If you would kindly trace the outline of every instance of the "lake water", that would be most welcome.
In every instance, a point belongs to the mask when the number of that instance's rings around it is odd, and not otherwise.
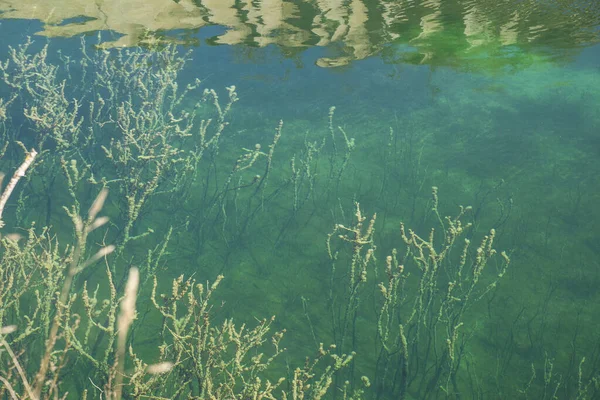
[[[98,305],[107,297],[116,305],[131,265],[141,272],[136,318],[128,342],[144,362],[174,361],[177,366],[144,394],[167,398],[211,398],[201,371],[212,371],[215,385],[236,376],[236,398],[248,398],[241,382],[287,378],[272,393],[275,399],[300,393],[312,398],[418,399],[591,399],[600,397],[600,241],[600,3],[594,1],[380,0],[248,1],[39,2],[0,2],[0,133],[7,146],[0,167],[9,177],[23,160],[23,147],[40,153],[4,209],[5,233],[49,226],[62,248],[73,241],[73,224],[62,206],[84,215],[103,186],[110,191],[102,212],[111,221],[90,234],[84,258],[113,243],[116,252],[76,276],[72,310],[86,320],[109,321],[109,306],[90,316],[81,300],[81,291],[97,288]],[[211,317],[214,339],[227,318],[250,329],[274,315],[271,331],[245,353],[241,363],[249,367],[257,354],[274,355],[270,334],[286,329],[280,346],[287,348],[265,370],[203,364],[213,353],[193,340],[204,315]],[[61,391],[80,399],[85,388],[96,399],[108,380],[99,365],[112,365],[112,355],[98,362],[114,343],[94,326],[86,334],[83,321],[61,378]],[[208,287],[221,273],[225,277],[202,313],[185,302],[191,287],[171,282],[182,275]],[[0,323],[26,326],[22,316],[37,309],[33,287]],[[180,325],[184,345],[200,349],[181,352],[166,310],[178,316],[197,315]],[[129,379],[135,368],[131,357],[125,361],[125,398],[135,398]],[[293,373],[307,358],[320,360],[302,379]],[[33,334],[15,348],[40,348],[45,337]],[[232,340],[220,353],[227,364],[237,352]],[[325,368],[353,352],[354,357],[334,372]],[[149,298],[170,292],[162,301],[162,315]],[[38,356],[29,358],[28,370],[35,371]]]

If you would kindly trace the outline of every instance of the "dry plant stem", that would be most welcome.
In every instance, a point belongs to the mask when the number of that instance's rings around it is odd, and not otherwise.
[[[259,177],[255,175],[253,183],[246,186],[253,186],[256,180],[256,187],[252,195],[249,196],[247,202],[246,216],[244,221],[239,228],[236,236],[240,237],[245,233],[247,228],[250,224],[256,214],[260,211],[264,211],[265,207],[265,192],[272,167],[273,156],[278,142],[280,141],[283,125],[283,120],[280,121],[275,131],[275,134],[272,142],[269,146],[269,152],[261,154],[267,157],[265,168],[263,175]],[[252,209],[253,198],[261,191],[261,196],[257,205]]]
[[[281,137],[282,130],[283,126],[283,120],[280,120],[278,125],[276,129],[276,132],[271,145],[269,145],[269,151],[267,155],[267,162],[265,167],[265,171],[262,176],[255,190],[255,195],[263,187],[263,196],[261,200],[261,207],[265,206],[264,205],[264,188],[267,184],[270,172],[272,168],[272,162],[275,148]]]
[[[405,266],[399,262],[398,251],[394,249],[386,259],[387,283],[381,282],[378,286],[383,298],[378,317],[378,338],[380,342],[382,365],[379,369],[377,380],[381,386],[398,393],[400,399],[404,399],[409,388],[425,398],[433,398],[438,394],[458,391],[457,375],[469,333],[464,332],[464,318],[468,309],[496,287],[498,282],[503,276],[510,261],[506,253],[501,252],[495,276],[488,275],[481,281],[486,265],[498,254],[493,247],[495,235],[494,229],[485,235],[473,255],[470,250],[470,240],[465,238],[462,246],[459,241],[473,225],[462,223],[462,219],[472,208],[461,206],[456,217],[440,217],[438,210],[437,187],[432,189],[433,204],[432,210],[443,231],[443,235],[432,229],[425,238],[401,224],[400,229],[405,248],[400,257]],[[397,372],[392,372],[390,365],[394,366]],[[405,285],[406,280],[413,282]]]
[[[9,198],[17,184],[20,178],[24,176],[27,170],[37,155],[37,151],[34,149],[27,153],[24,161],[21,165],[15,172],[9,183],[0,197],[0,228],[4,227],[4,222],[2,220],[2,214],[5,206]],[[0,332],[0,343],[5,348],[12,360],[17,370],[28,395],[33,400],[36,398],[24,372],[19,362],[11,348],[2,335],[5,331]],[[17,397],[10,383],[3,378],[1,379],[10,392],[12,397],[16,399]],[[3,174],[0,178],[0,183],[2,182]]]
[[[38,153],[34,148],[31,151],[27,153],[24,161],[18,169],[16,170],[8,184],[0,197],[0,228],[4,227],[4,223],[2,219],[2,215],[6,204],[9,198],[21,177],[25,176],[25,173],[30,166],[34,160]]]
[[[343,158],[342,163],[339,169],[337,178],[336,183],[336,195],[339,190],[339,186],[341,185],[342,177],[347,166],[349,162],[351,153],[355,148],[355,143],[354,138],[348,138],[347,133],[343,129],[343,128],[338,126],[339,131],[343,134],[344,142],[346,145],[346,151]]]
[[[33,399],[39,399],[49,367],[52,353],[58,337],[58,333],[63,315],[63,306],[67,303],[74,276],[97,259],[108,254],[114,250],[114,246],[108,246],[102,249],[88,260],[80,265],[80,261],[82,254],[85,250],[88,234],[95,229],[108,221],[104,218],[95,218],[102,208],[107,195],[107,188],[100,191],[88,213],[88,217],[86,221],[82,221],[81,217],[74,212],[67,211],[71,217],[75,226],[77,241],[72,256],[58,301],[59,302],[50,332],[46,341],[45,352],[35,379],[34,395]]]
[[[7,342],[6,341],[3,336],[0,336],[0,344],[5,348],[12,360],[21,378],[23,384],[30,398],[34,400],[38,398],[38,396],[35,396],[24,372],[17,358]],[[14,398],[19,398],[15,396],[14,391],[11,386],[8,382],[4,382],[6,386],[12,394]]]
[[[127,334],[136,314],[135,307],[139,282],[139,270],[134,267],[129,270],[129,276],[125,290],[125,296],[121,304],[121,312],[118,321],[118,347],[114,365],[116,368],[116,373],[115,394],[113,399],[117,400],[121,399],[122,393],[122,385],[124,373],[124,361],[125,355]]]
[[[16,393],[8,381],[4,378],[0,376],[0,380],[5,386],[8,390],[13,400],[19,400],[19,399]]]
[[[194,393],[200,399],[275,399],[273,392],[286,380],[282,378],[274,382],[261,380],[261,374],[285,349],[279,346],[285,331],[276,332],[269,336],[270,328],[274,319],[263,319],[253,328],[246,325],[236,326],[231,319],[227,319],[221,324],[213,326],[211,315],[212,305],[209,299],[223,277],[219,275],[213,284],[199,285],[192,279],[185,279],[181,276],[173,281],[171,293],[157,296],[157,280],[155,275],[153,292],[151,298],[154,305],[164,318],[162,331],[163,343],[160,347],[160,361],[172,360],[171,383],[178,387],[168,387],[165,393],[163,387],[153,390],[149,387],[143,390],[155,396],[169,393],[170,398],[187,398]],[[263,345],[269,340],[274,349],[268,354],[262,352]]]
[[[354,225],[349,227],[340,224],[336,224],[335,228],[328,236],[326,244],[329,257],[332,262],[330,297],[330,307],[332,315],[332,323],[334,340],[337,345],[338,355],[346,351],[347,340],[351,338],[352,348],[356,339],[356,321],[359,305],[361,301],[360,295],[367,281],[368,267],[375,262],[373,237],[376,213],[369,220],[362,214],[359,203],[355,203],[355,213],[356,221]],[[331,240],[336,237],[352,246],[352,254],[349,261],[347,277],[344,282],[347,287],[343,301],[346,304],[340,305],[339,314],[337,314],[333,287],[338,285],[334,285],[334,277],[336,272],[337,252],[333,253],[331,249]],[[353,365],[350,365],[349,375],[352,374]],[[341,377],[336,376],[336,381]]]

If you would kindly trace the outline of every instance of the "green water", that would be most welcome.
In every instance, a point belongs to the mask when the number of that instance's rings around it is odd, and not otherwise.
[[[320,343],[337,345],[336,354],[357,352],[350,366],[337,372],[326,398],[343,398],[343,388],[362,389],[368,399],[589,399],[600,398],[599,253],[600,51],[598,45],[600,7],[594,1],[356,1],[168,2],[158,1],[127,5],[107,3],[97,7],[46,3],[6,2],[0,8],[0,61],[12,60],[0,84],[0,98],[9,103],[0,130],[8,147],[0,166],[10,177],[24,156],[15,139],[29,149],[45,150],[12,195],[3,215],[7,224],[2,234],[50,225],[61,247],[73,242],[72,225],[62,206],[74,204],[59,159],[76,160],[80,173],[89,164],[89,174],[73,187],[84,214],[102,186],[108,186],[109,198],[101,213],[112,220],[89,238],[88,256],[104,245],[117,243],[117,252],[86,270],[75,281],[73,293],[98,286],[98,299],[110,297],[105,267],[112,271],[120,294],[128,267],[140,266],[142,282],[130,344],[147,364],[157,362],[163,320],[150,301],[154,271],[160,293],[171,292],[171,280],[183,275],[202,283],[226,276],[212,299],[211,317],[216,327],[226,318],[251,326],[274,315],[273,330],[287,329],[281,345],[287,348],[261,376],[272,381],[286,376],[282,389],[290,390],[290,371],[316,355]],[[179,69],[157,55],[144,60],[144,83],[163,77],[167,66],[176,72],[179,94],[197,78],[203,82],[173,107],[174,118],[192,112],[190,136],[170,135],[166,143],[154,142],[157,154],[167,145],[181,152],[172,159],[198,153],[200,120],[212,119],[205,138],[222,131],[192,168],[166,163],[157,186],[141,205],[129,236],[143,235],[135,240],[125,239],[127,193],[144,193],[128,179],[147,185],[155,175],[155,161],[116,165],[102,149],[124,138],[116,108],[124,103],[163,115],[133,132],[175,132],[165,104],[155,109],[156,93],[146,98],[135,80],[125,81],[115,74],[100,83],[93,77],[102,72],[102,60],[164,52],[167,47],[188,61]],[[66,113],[73,112],[76,98],[81,127],[63,132],[66,144],[55,141],[57,119],[42,128],[29,115],[52,101],[35,74],[29,77],[32,93],[18,76],[9,48],[21,47],[30,35],[33,41],[26,54],[35,55],[48,43],[47,65],[57,65],[56,82],[65,81]],[[438,187],[440,217],[455,217],[462,206],[473,206],[461,219],[471,225],[458,240],[435,276],[429,311],[418,324],[413,314],[426,272],[412,254],[407,255],[399,224],[427,239],[433,227],[435,248],[441,250],[447,237],[433,208],[432,187]],[[457,273],[465,238],[470,240],[466,258],[475,260],[477,247],[493,228],[495,254],[485,267],[465,309],[466,291],[448,303],[449,282],[474,283],[472,270]],[[389,322],[391,351],[381,347],[382,296],[378,284],[387,282],[386,258],[396,248],[402,269],[399,302]],[[99,399],[87,376],[96,376],[91,363],[76,355],[65,367],[63,386],[75,400],[85,387]],[[362,233],[375,213],[374,235],[358,250],[353,233],[336,226],[354,227],[357,202],[364,218]],[[374,251],[364,270],[366,281],[353,290],[352,254],[362,262],[370,247]],[[239,97],[221,122],[208,89],[214,89],[224,110],[231,84]],[[2,324],[23,326],[23,316],[34,308],[32,293],[23,299],[21,314],[8,314]],[[399,324],[407,325],[408,357],[402,356]],[[89,102],[99,105],[98,96],[112,101],[90,119]],[[100,354],[107,339],[92,332]],[[328,255],[327,240],[332,231],[330,250],[338,253],[336,261]],[[505,273],[501,250],[512,259]],[[42,339],[31,337],[28,343],[39,348]],[[367,376],[372,386],[364,388],[360,377]],[[163,257],[156,257],[169,234]]]

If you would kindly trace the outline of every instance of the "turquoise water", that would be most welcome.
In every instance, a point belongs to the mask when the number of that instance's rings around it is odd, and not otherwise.
[[[219,3],[211,2],[148,2],[129,9],[112,3],[87,8],[24,3],[0,5],[0,60],[5,63],[0,96],[7,104],[1,132],[8,147],[0,165],[9,177],[24,157],[16,141],[42,152],[4,209],[5,232],[50,226],[62,248],[73,241],[72,224],[62,207],[74,204],[65,174],[74,159],[83,178],[71,186],[84,215],[101,187],[109,187],[109,197],[102,211],[112,221],[89,236],[86,258],[108,243],[118,246],[113,254],[82,272],[75,281],[73,311],[85,316],[81,292],[98,286],[98,303],[111,295],[106,271],[111,271],[117,292],[122,293],[128,268],[139,265],[142,281],[137,304],[138,316],[128,342],[144,362],[173,361],[174,353],[159,354],[158,346],[171,341],[152,302],[152,275],[157,275],[157,293],[171,293],[171,280],[183,275],[203,284],[225,276],[214,296],[209,314],[216,328],[227,318],[250,327],[275,314],[272,331],[287,330],[281,344],[285,349],[260,376],[262,380],[287,379],[273,395],[292,390],[292,370],[316,355],[320,343],[337,345],[332,354],[356,353],[352,361],[333,376],[326,398],[339,398],[362,390],[362,398],[590,399],[599,397],[599,252],[600,50],[598,43],[600,8],[595,2],[437,2],[353,1]],[[61,375],[63,392],[79,399],[85,387],[97,399],[106,376],[75,348]],[[35,55],[48,45],[47,65],[58,65],[54,85],[65,80],[64,102],[60,103],[61,90],[47,90],[49,70],[20,79],[9,49],[23,45],[32,36],[27,54]],[[183,360],[174,374],[150,394],[171,398],[193,368]],[[197,78],[202,82],[172,107],[169,95],[160,98],[161,80],[176,77],[179,93]],[[1,325],[24,325],[23,315],[35,310],[33,287],[16,310],[7,311]],[[75,120],[82,125],[59,132],[57,127],[68,122],[43,107],[56,100],[70,114],[80,104]],[[93,328],[85,351],[99,359],[110,342]],[[214,88],[223,112],[233,84],[238,98],[221,122],[212,95],[202,91]],[[42,349],[43,337],[32,335],[14,347]],[[154,153],[141,153],[137,137],[149,137]],[[201,384],[190,383],[180,397],[201,395]],[[452,231],[462,206],[472,206],[460,217],[465,232]],[[269,340],[248,354],[273,353]],[[140,206],[134,217],[127,210],[129,196]],[[200,120],[211,121],[201,145]],[[44,125],[31,115],[34,107],[49,122]],[[122,61],[131,56],[144,60],[134,67]],[[170,52],[186,59],[185,65],[165,56]],[[127,358],[124,372],[133,373],[133,359]],[[317,399],[314,381],[305,396]],[[35,372],[36,357],[32,355],[26,369]],[[357,203],[365,220],[357,226]],[[314,369],[319,377],[329,358]],[[426,241],[410,239],[409,228]],[[372,233],[367,227],[376,213]],[[124,135],[126,120],[132,136]]]

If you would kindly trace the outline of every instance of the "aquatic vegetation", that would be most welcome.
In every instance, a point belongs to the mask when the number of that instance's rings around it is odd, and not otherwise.
[[[495,352],[485,349],[484,335],[499,323],[512,337],[523,332],[492,317],[510,263],[509,251],[496,250],[498,238],[512,217],[512,199],[497,195],[504,182],[477,189],[474,207],[457,206],[452,217],[442,207],[445,187],[422,193],[431,178],[422,161],[433,132],[419,132],[401,124],[387,132],[378,154],[361,154],[361,137],[338,121],[335,107],[323,111],[323,129],[290,133],[295,125],[280,121],[265,135],[263,122],[253,115],[261,135],[231,129],[239,98],[235,85],[226,86],[224,95],[194,78],[185,80],[187,57],[171,45],[146,49],[97,49],[82,41],[78,58],[52,53],[30,41],[11,49],[9,59],[1,63],[0,133],[3,141],[1,167],[8,173],[16,171],[0,197],[0,215],[5,223],[0,240],[0,396],[17,399],[66,398],[190,398],[207,399],[438,398],[481,397],[502,386],[499,379],[506,379],[505,395],[547,399],[557,393],[580,399],[597,397],[598,369],[578,359],[563,377],[555,374],[553,358],[546,356],[545,365],[507,375],[517,339]],[[359,157],[376,160],[363,169],[353,161]],[[529,329],[530,341],[544,345],[533,337],[544,329]],[[496,367],[474,368],[491,359],[497,362]],[[15,208],[3,210],[8,197]],[[493,198],[499,211],[490,211]],[[283,322],[272,315],[287,314]]]

